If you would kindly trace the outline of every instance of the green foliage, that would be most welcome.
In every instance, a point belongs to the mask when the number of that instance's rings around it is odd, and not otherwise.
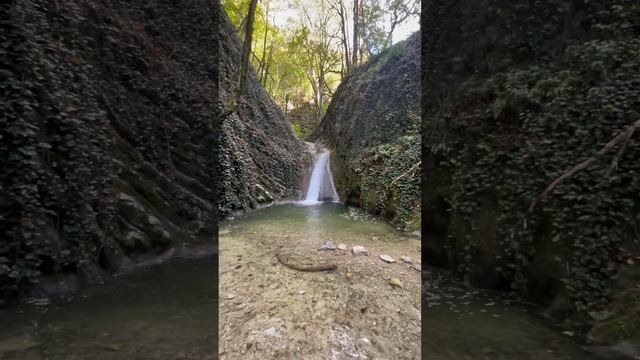
[[[292,128],[293,128],[295,134],[299,139],[304,140],[312,133],[312,129],[307,128],[300,124],[292,124]]]
[[[252,50],[255,55],[251,57],[253,67],[262,79],[262,85],[276,102],[282,107],[286,106],[285,102],[289,101],[295,105],[314,100],[313,85],[309,80],[317,75],[317,55],[322,51],[330,51],[332,56],[339,58],[340,54],[336,49],[324,49],[309,27],[298,23],[292,29],[282,29],[275,26],[272,19],[267,19],[265,3],[260,2],[257,7],[253,33]],[[224,6],[225,10],[240,35],[240,28],[248,11],[248,2],[241,0],[224,0]],[[328,73],[324,77],[330,91],[334,91],[337,86],[336,74]],[[263,70],[266,74],[262,76]]]
[[[393,61],[400,58],[406,54],[407,50],[406,46],[397,45],[389,48],[384,52],[381,56],[387,59],[382,61]]]
[[[360,189],[362,196],[362,201],[365,208],[383,213],[395,214],[395,218],[390,220],[403,229],[415,228],[416,214],[420,213],[420,135],[414,130],[401,137],[396,142],[378,145],[363,153],[356,169],[357,174],[360,179]]]
[[[316,124],[324,116],[333,94],[347,72],[347,55],[342,42],[338,12],[340,2],[323,0],[319,1],[298,0],[290,3],[278,1],[267,1],[258,3],[254,25],[251,62],[263,86],[281,108],[291,105],[296,108],[310,102],[314,103],[317,110],[315,117]],[[380,54],[383,50],[391,45],[387,43],[388,23],[384,12],[395,11],[400,24],[412,16],[404,16],[410,12],[415,16],[418,2],[414,0],[398,0],[390,1],[374,0],[360,3],[361,11],[359,17],[359,62],[354,68]],[[241,29],[248,11],[248,0],[224,0],[222,5],[242,39]],[[286,7],[291,18],[285,26],[274,18],[274,14],[282,16],[276,9]],[[349,1],[342,1],[348,23],[353,20],[353,4]],[[401,56],[400,49],[393,49],[390,56]],[[352,40],[347,43],[351,55]]]
[[[380,0],[373,0],[362,3],[361,16],[361,21],[359,25],[363,32],[364,44],[368,56],[379,54],[388,44],[386,44],[387,33],[383,23],[385,10]]]
[[[453,170],[450,203],[450,215],[455,220],[449,230],[450,242],[461,244],[464,260],[459,270],[466,274],[473,272],[478,248],[477,238],[487,235],[478,234],[478,212],[489,205],[499,212],[499,234],[503,251],[497,260],[502,264],[499,269],[517,291],[526,289],[540,242],[548,241],[561,250],[551,255],[557,264],[550,271],[564,281],[577,310],[582,311],[599,307],[607,301],[603,292],[618,266],[614,259],[624,244],[628,244],[638,221],[640,184],[640,150],[637,133],[621,157],[617,168],[610,179],[604,176],[618,149],[560,186],[529,215],[526,211],[531,202],[553,180],[577,164],[594,155],[607,142],[640,117],[640,80],[636,75],[640,67],[640,41],[636,37],[616,40],[596,40],[568,47],[566,54],[566,63],[560,68],[533,65],[522,69],[496,74],[487,80],[466,82],[456,98],[461,99],[444,107],[435,121],[448,124],[446,148],[450,149],[446,166]],[[496,199],[488,205],[485,199]]]

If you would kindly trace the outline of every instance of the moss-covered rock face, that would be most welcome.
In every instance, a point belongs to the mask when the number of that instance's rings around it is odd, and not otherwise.
[[[349,204],[359,206],[369,211],[382,215],[403,230],[414,231],[420,228],[420,138],[419,134],[420,120],[420,34],[415,34],[407,40],[388,49],[367,63],[356,69],[338,88],[315,136],[324,139],[333,150],[331,162],[337,189],[341,198]]]
[[[29,0],[2,6],[6,29],[1,35],[3,99],[0,106],[4,115],[0,121],[0,187],[2,195],[0,202],[0,292],[10,292],[37,279],[41,273],[72,272],[96,274],[99,267],[114,270],[124,256],[160,251],[185,242],[210,242],[214,235],[215,203],[215,136],[217,85],[214,20],[210,1],[198,1],[188,4],[152,0],[83,2],[66,0],[56,2]]]
[[[223,212],[290,195],[298,186],[301,163],[295,156],[300,146],[279,110],[251,74],[247,96],[237,111],[222,123],[219,99],[226,99],[237,76],[240,45],[216,1],[182,2],[155,0],[81,2],[73,0],[56,1],[24,0],[1,6],[5,22],[0,38],[2,67],[0,73],[3,95],[0,107],[0,215],[0,297],[34,281],[43,273],[76,272],[95,274],[98,267],[112,269],[121,263],[122,255],[153,254],[184,243],[211,243],[214,236],[217,207]],[[217,175],[226,190],[218,196],[215,189]],[[216,138],[223,144],[218,150]]]
[[[424,81],[426,111],[423,144],[428,160],[424,167],[425,220],[422,233],[437,235],[432,253],[434,263],[450,267],[479,284],[495,288],[512,288],[529,298],[551,307],[554,314],[565,314],[577,310],[583,313],[608,306],[607,289],[620,264],[616,257],[622,246],[638,247],[638,217],[640,182],[640,150],[637,131],[625,146],[619,145],[585,170],[568,179],[529,213],[528,208],[535,197],[552,181],[576,165],[594,155],[611,139],[640,118],[640,83],[637,73],[640,68],[640,6],[634,2],[620,0],[603,2],[501,1],[495,0],[454,2],[431,1],[426,11],[423,47],[426,67]]]
[[[219,100],[225,115],[218,138],[220,148],[218,170],[220,175],[218,182],[220,190],[218,208],[220,215],[225,215],[232,211],[256,208],[258,204],[284,198],[299,198],[301,189],[300,184],[303,176],[304,164],[302,158],[305,150],[302,141],[297,139],[291,126],[280,109],[260,85],[255,73],[251,70],[248,77],[247,93],[238,104],[234,105],[234,95],[241,64],[241,45],[235,30],[223,12],[220,27],[221,41],[220,72],[220,87]]]

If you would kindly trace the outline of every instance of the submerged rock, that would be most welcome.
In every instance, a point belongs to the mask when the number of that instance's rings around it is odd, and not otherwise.
[[[344,244],[340,244],[336,247],[340,250],[344,250],[345,251],[347,250],[347,246]]]
[[[354,246],[352,250],[354,256],[368,255],[368,251],[365,247],[357,245],[358,246]]]

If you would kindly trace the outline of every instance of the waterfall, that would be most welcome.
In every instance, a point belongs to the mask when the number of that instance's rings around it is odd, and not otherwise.
[[[338,201],[338,196],[334,184],[330,168],[329,157],[330,159],[330,151],[325,151],[319,155],[315,163],[309,183],[305,200],[300,203],[305,204],[316,204],[322,201]]]

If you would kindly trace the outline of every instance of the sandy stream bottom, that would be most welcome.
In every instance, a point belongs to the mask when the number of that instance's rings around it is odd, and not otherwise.
[[[273,209],[273,222],[257,219],[246,226],[234,223],[221,227],[220,246],[220,266],[219,341],[221,359],[420,359],[421,351],[420,272],[400,260],[400,256],[409,256],[418,263],[420,258],[420,240],[403,235],[387,225],[377,221],[350,218],[336,205],[320,205],[321,209]],[[276,258],[277,252],[294,263],[304,265],[333,263],[338,266],[337,270],[329,272],[303,272],[285,267]],[[353,256],[349,250],[318,250],[327,240],[347,245],[349,249],[356,244],[368,248],[369,256]],[[305,213],[316,221],[286,221],[286,214],[297,211]],[[380,253],[392,256],[398,262],[389,264],[379,259]],[[388,282],[391,277],[402,281],[402,287],[391,286]]]

